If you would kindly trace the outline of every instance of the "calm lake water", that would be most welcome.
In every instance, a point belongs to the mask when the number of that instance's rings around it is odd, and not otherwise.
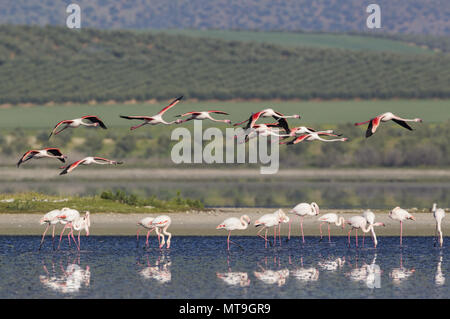
[[[60,251],[52,251],[50,236],[46,241],[42,250],[38,252],[40,236],[0,236],[0,298],[209,298],[373,298],[450,298],[450,286],[446,278],[449,268],[450,251],[448,247],[440,248],[433,247],[433,237],[404,237],[403,247],[399,247],[399,237],[379,237],[379,248],[373,250],[371,238],[366,239],[366,248],[354,248],[354,237],[349,248],[345,237],[332,238],[333,243],[318,242],[318,237],[305,237],[306,245],[301,245],[299,236],[286,243],[283,238],[282,246],[264,248],[264,242],[261,238],[242,236],[232,237],[242,248],[232,244],[231,253],[226,251],[226,237],[205,237],[181,236],[172,238],[172,248],[160,250],[156,248],[157,238],[151,237],[151,249],[143,249],[143,240],[137,249],[135,236],[100,236],[82,237],[81,252],[69,248],[65,238]]]

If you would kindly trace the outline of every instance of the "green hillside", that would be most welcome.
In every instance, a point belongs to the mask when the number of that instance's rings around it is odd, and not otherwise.
[[[0,26],[0,104],[63,102],[85,103],[91,101],[103,102],[112,100],[118,102],[130,100],[145,101],[150,99],[167,100],[179,95],[200,100],[261,99],[301,99],[406,98],[450,98],[450,56],[445,54],[403,54],[383,52],[371,52],[337,49],[303,48],[279,46],[262,43],[251,43],[175,35],[144,33],[129,31],[104,31],[91,29],[71,30],[59,27]]]

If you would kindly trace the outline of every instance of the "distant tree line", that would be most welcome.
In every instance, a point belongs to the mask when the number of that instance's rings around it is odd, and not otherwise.
[[[304,142],[294,145],[280,145],[280,167],[289,168],[321,167],[325,168],[372,167],[450,167],[450,120],[437,124],[417,124],[414,131],[408,131],[395,124],[386,123],[370,138],[365,139],[365,128],[347,124],[314,126],[318,129],[333,129],[350,139],[346,142],[325,143],[320,141]],[[148,128],[144,131],[137,131],[130,135],[128,129],[117,129],[106,132],[89,130],[68,131],[54,137],[53,145],[65,145],[63,151],[71,156],[69,160],[74,160],[81,156],[91,156],[95,154],[116,159],[126,159],[127,167],[183,167],[190,164],[174,164],[170,159],[172,147],[178,141],[171,141],[169,136],[163,134],[156,128]],[[48,143],[48,130],[30,130],[16,129],[0,136],[0,152],[3,158],[3,165],[9,163],[4,159],[9,157],[9,162],[16,161],[29,149],[43,147]],[[56,166],[52,160],[39,160],[25,165],[38,165]],[[241,168],[251,164],[239,164]],[[211,142],[204,140],[204,146]]]

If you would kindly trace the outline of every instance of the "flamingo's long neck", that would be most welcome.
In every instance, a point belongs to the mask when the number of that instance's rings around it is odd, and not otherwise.
[[[345,221],[345,220],[342,216],[340,217],[339,217],[337,222],[334,224],[337,226],[341,226]]]

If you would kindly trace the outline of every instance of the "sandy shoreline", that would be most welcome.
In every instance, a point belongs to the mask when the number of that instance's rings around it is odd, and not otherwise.
[[[251,218],[252,222],[247,230],[233,232],[234,234],[243,236],[247,235],[252,236],[260,229],[253,226],[253,222],[261,215],[274,212],[273,208],[216,208],[209,211],[170,213],[172,224],[168,230],[175,236],[186,235],[215,236],[223,236],[228,233],[223,230],[215,230],[216,226],[226,218],[246,214]],[[136,235],[138,221],[147,215],[141,214],[91,213],[91,235]],[[46,226],[38,224],[43,214],[0,214],[0,235],[41,235]],[[416,217],[416,221],[408,221],[404,223],[403,231],[405,236],[433,236],[435,231],[435,222],[432,213],[421,213],[409,210]],[[378,236],[398,236],[400,229],[399,223],[388,217],[388,211],[374,211],[377,216],[376,220],[385,223],[387,227],[379,227],[375,230]],[[319,223],[316,217],[306,217],[304,221],[304,235],[319,235]],[[346,210],[346,214],[339,211],[322,209],[321,215],[331,212],[338,213],[346,218],[361,214],[363,210]],[[292,234],[297,237],[300,233],[299,218],[289,213],[290,218],[294,217],[292,225]],[[332,224],[330,233],[335,236],[343,236],[348,233]],[[446,223],[445,218],[442,227],[444,235],[450,233],[450,223]],[[288,225],[282,224],[282,235],[287,235]],[[58,224],[56,232],[61,230],[62,226]],[[324,224],[323,229],[325,235],[328,230]]]

